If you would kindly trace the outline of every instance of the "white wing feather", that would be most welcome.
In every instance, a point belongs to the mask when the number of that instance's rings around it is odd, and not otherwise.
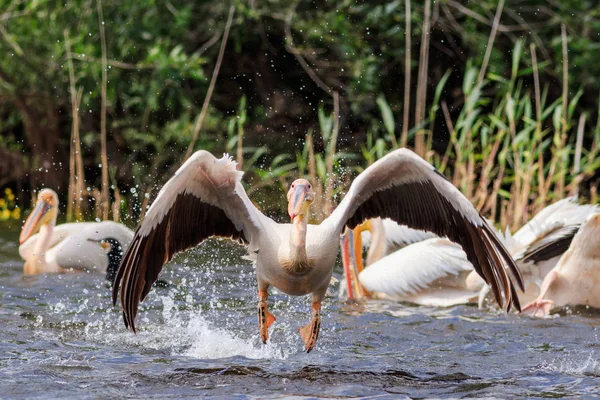
[[[467,260],[466,255],[460,246],[446,239],[440,238],[434,238],[410,245],[376,262],[363,270],[359,276],[360,283],[369,291],[384,293],[390,297],[399,298],[416,295],[423,290],[431,289],[433,283],[444,285],[440,280],[447,280],[448,286],[456,286],[455,279],[463,272],[467,272],[473,269],[471,263]]]

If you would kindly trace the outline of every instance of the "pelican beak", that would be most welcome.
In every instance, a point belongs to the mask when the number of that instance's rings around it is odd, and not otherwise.
[[[53,210],[53,204],[48,201],[42,200],[37,202],[36,206],[33,211],[29,216],[26,221],[20,234],[19,241],[22,245],[27,239],[33,235],[38,232],[40,227],[45,224],[50,224],[53,216],[51,210]]]
[[[342,262],[343,262],[349,299],[356,298],[356,299],[368,297],[369,293],[365,290],[359,280],[359,275],[364,268],[363,264],[362,241],[361,234],[364,224],[352,230],[347,229],[342,239]]]
[[[312,198],[310,194],[310,189],[307,185],[297,184],[290,191],[288,196],[289,200],[288,207],[288,212],[292,222],[294,221],[295,217],[299,216],[303,216],[307,214],[309,205],[312,202]]]
[[[94,239],[88,238],[87,240],[91,242],[96,243],[107,252],[109,251],[111,246],[110,243],[106,242],[105,240],[99,239]]]
[[[354,299],[354,287],[352,266],[350,265],[351,261],[350,251],[353,241],[353,231],[347,228],[341,239],[342,257],[342,262],[344,270],[344,275],[346,279],[347,291],[348,299]]]

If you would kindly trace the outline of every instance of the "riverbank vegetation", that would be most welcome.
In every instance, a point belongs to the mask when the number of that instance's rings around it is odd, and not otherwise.
[[[29,208],[34,191],[46,185],[60,192],[68,219],[113,219],[135,224],[162,185],[192,151],[202,148],[217,153],[229,152],[246,173],[246,190],[268,214],[282,213],[286,185],[301,174],[310,178],[323,199],[314,220],[322,219],[339,200],[354,175],[395,147],[409,146],[444,173],[484,215],[513,230],[548,203],[573,194],[597,203],[600,125],[599,113],[600,63],[595,61],[600,40],[600,11],[591,1],[556,1],[485,0],[478,3],[450,0],[352,2],[348,1],[248,1],[218,2],[77,0],[60,5],[45,1],[0,0],[0,141],[0,188],[12,189],[20,208]]]

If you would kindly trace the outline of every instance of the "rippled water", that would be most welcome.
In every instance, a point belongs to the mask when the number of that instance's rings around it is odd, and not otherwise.
[[[110,305],[110,289],[101,276],[84,273],[49,276],[23,277],[16,244],[17,230],[0,229],[0,398],[98,398],[149,397],[162,398],[205,397],[276,398],[289,396],[330,398],[353,397],[399,398],[404,397],[545,397],[600,396],[600,373],[598,328],[600,316],[587,310],[567,311],[544,321],[465,306],[440,309],[377,301],[360,304],[339,302],[335,285],[324,306],[322,328],[316,350],[305,355],[297,329],[308,322],[310,298],[293,298],[276,293],[270,297],[272,311],[277,317],[268,345],[259,342],[256,315],[256,289],[253,268],[240,260],[241,250],[221,242],[210,243],[182,256],[164,270],[162,277],[171,283],[169,287],[153,289],[138,315],[138,336],[124,330],[119,309]]]

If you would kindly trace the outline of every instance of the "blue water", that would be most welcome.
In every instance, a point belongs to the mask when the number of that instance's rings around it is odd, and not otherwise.
[[[153,289],[138,315],[138,335],[125,331],[118,307],[111,307],[109,287],[101,276],[84,273],[47,276],[23,277],[14,229],[0,229],[0,398],[180,398],[200,396],[222,398],[340,397],[409,398],[442,397],[446,398],[481,397],[491,398],[600,396],[600,373],[598,328],[600,315],[586,309],[566,310],[542,320],[468,306],[441,309],[378,301],[351,303],[338,300],[335,284],[323,308],[322,329],[316,349],[306,355],[296,329],[309,321],[310,298],[294,298],[274,292],[270,298],[271,310],[277,318],[266,346],[259,341],[256,313],[256,288],[253,268],[238,257],[243,251],[222,241],[215,241],[180,256],[163,271],[162,278],[170,282],[170,287]]]

